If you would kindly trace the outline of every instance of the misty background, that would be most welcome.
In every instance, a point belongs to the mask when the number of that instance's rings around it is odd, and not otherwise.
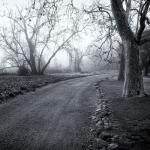
[[[62,48],[55,56],[52,60],[48,66],[46,70],[48,70],[54,68],[57,70],[60,70],[73,71],[73,64],[71,68],[70,65],[70,57],[68,51],[73,51],[73,48],[77,50],[79,55],[83,57],[80,63],[80,67],[82,72],[100,71],[100,70],[105,68],[106,69],[113,68],[117,69],[118,67],[117,63],[118,61],[116,50],[115,51],[111,50],[112,51],[108,54],[109,41],[105,41],[105,43],[101,49],[101,53],[103,52],[103,54],[101,54],[100,53],[95,43],[99,43],[101,44],[105,39],[100,40],[98,36],[105,36],[106,33],[104,29],[103,31],[99,27],[100,25],[91,21],[91,17],[87,14],[80,18],[75,19],[79,19],[81,25],[82,26],[78,28],[82,28],[83,25],[87,23],[87,25],[84,30],[79,33],[78,34],[78,35],[71,38],[67,46]],[[1,4],[2,8],[0,12],[0,17],[1,21],[0,26],[1,31],[4,30],[10,32],[9,30],[12,24],[11,20],[8,16],[11,14],[13,17],[18,16],[18,10],[26,10],[32,5],[32,1],[20,0],[2,0],[4,1],[0,1],[0,6]],[[56,33],[61,28],[65,29],[70,28],[71,30],[72,26],[73,26],[71,22],[72,20],[68,17],[70,12],[67,15],[67,11],[63,9],[64,10],[59,10],[62,15],[57,27],[56,28]],[[1,63],[0,64],[0,68],[15,66],[12,62],[8,61],[7,57],[8,53],[1,47],[0,56]],[[77,9],[81,10],[85,7],[89,7],[92,3],[92,0],[84,1],[76,0],[78,1],[74,1],[74,5]],[[48,48],[45,52],[43,56],[44,61],[48,60],[49,56],[53,54],[56,45],[51,43],[50,48]],[[56,41],[61,44],[62,39],[70,34],[66,33],[65,32],[66,35],[59,36],[59,40]],[[8,68],[10,69],[5,69],[5,71],[16,71],[16,68]],[[45,28],[44,27],[42,32],[47,32],[49,31]],[[68,4],[68,1],[66,0],[66,2],[64,2],[64,6]],[[106,4],[110,2],[104,1],[102,2],[106,5]],[[114,43],[114,47],[119,47],[117,46],[119,45]],[[39,47],[36,47],[37,51],[40,49],[40,45]],[[74,56],[72,56],[74,60],[71,61],[75,61],[75,53]],[[23,39],[21,40],[24,40],[25,36],[21,35]],[[104,55],[103,59],[101,55]],[[54,50],[49,50],[49,49],[53,49]],[[31,22],[32,24],[32,19]]]

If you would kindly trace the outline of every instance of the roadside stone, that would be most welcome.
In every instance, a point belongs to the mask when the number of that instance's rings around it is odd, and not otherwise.
[[[113,135],[111,133],[104,131],[100,134],[100,138],[101,138],[106,141],[110,141],[112,139]]]
[[[112,129],[112,124],[108,121],[106,121],[108,122],[104,121],[104,128],[105,130],[109,130]]]
[[[99,117],[103,118],[109,116],[108,112],[106,110],[102,110],[98,112],[97,111],[97,115],[99,115]]]
[[[133,145],[135,143],[133,141],[127,138],[123,137],[119,137],[118,143],[120,144],[118,145],[122,145],[124,147],[129,147]]]
[[[95,122],[96,123],[100,121],[101,120],[103,119],[99,116],[96,116],[96,119],[94,120]]]
[[[102,119],[102,120],[104,123],[105,124],[109,122],[109,118],[108,118],[104,116]]]
[[[104,96],[104,94],[102,92],[100,95],[100,98],[103,98]]]
[[[111,130],[112,129],[112,125],[110,124],[105,124],[104,127],[105,130]]]
[[[96,111],[96,113],[99,113],[101,110],[101,108],[97,108]],[[99,105],[99,107],[100,107],[100,106]]]
[[[141,140],[141,137],[137,135],[133,135],[129,138],[132,140],[138,141]]]
[[[99,127],[103,125],[103,123],[100,119],[96,124],[97,127]]]
[[[106,148],[104,147],[99,150],[106,150]]]
[[[100,126],[100,127],[96,129],[96,133],[97,137],[100,137],[100,135],[104,130],[103,126]]]
[[[96,116],[91,116],[92,120],[95,120],[96,118]]]
[[[91,132],[95,131],[94,130],[91,126],[90,131]]]
[[[109,144],[107,149],[110,150],[117,150],[118,146],[118,144],[114,143],[110,143],[112,144]]]
[[[96,143],[95,143],[97,148],[101,148],[109,146],[108,145],[108,143],[100,138],[96,138]]]
[[[85,150],[92,150],[93,146],[92,145],[88,145],[87,149]]]
[[[112,142],[118,142],[119,139],[119,135],[114,135],[111,139]]]
[[[96,112],[98,112],[102,110],[102,104],[98,104],[96,110]]]

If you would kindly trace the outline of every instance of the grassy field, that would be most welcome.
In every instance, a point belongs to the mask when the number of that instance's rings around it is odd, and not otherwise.
[[[54,75],[40,76],[24,76],[6,75],[1,75],[0,78],[0,103],[1,103],[7,100],[8,98],[13,97],[14,97],[19,94],[23,94],[27,92],[37,90],[35,89],[46,85],[47,85],[51,83],[55,83],[57,82],[66,80],[76,78],[87,76],[88,75],[82,74],[52,74]]]

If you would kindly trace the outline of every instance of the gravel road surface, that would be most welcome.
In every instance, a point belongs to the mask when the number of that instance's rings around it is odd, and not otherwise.
[[[20,95],[8,102],[0,105],[0,150],[84,150],[88,137],[88,133],[90,121],[90,115],[94,110],[97,98],[96,94],[95,83],[100,80],[110,76],[110,75],[102,74],[104,75],[98,75],[64,81],[54,84],[49,85],[39,89],[34,92],[31,92],[24,95]]]

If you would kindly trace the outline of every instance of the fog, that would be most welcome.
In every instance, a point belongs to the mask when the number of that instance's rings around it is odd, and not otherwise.
[[[89,48],[94,42],[98,38],[99,34],[104,34],[97,25],[93,24],[87,26],[83,32],[78,33],[78,36],[76,37],[71,38],[70,42],[71,44],[72,49],[76,50],[75,49],[80,51],[80,53],[85,53],[82,60],[81,67],[84,71],[89,71],[93,70],[98,67],[98,68],[105,65],[105,62],[99,63],[100,59],[95,57],[98,60],[92,60],[91,62],[91,58],[95,55],[93,53],[91,57],[91,51],[89,57]],[[31,5],[31,1],[21,0],[2,0],[4,1],[0,1],[0,6],[1,4],[2,8],[0,12],[1,20],[0,24],[1,28],[11,28],[10,19],[7,18],[8,12],[11,14],[15,14],[16,15],[18,13],[18,9],[25,9]],[[48,68],[59,68],[63,69],[64,68],[68,68],[70,64],[69,54],[66,52],[66,48],[62,48],[55,56],[52,60],[48,66]],[[83,5],[85,7],[91,6],[89,5],[93,3],[91,0],[86,1],[88,0],[79,1],[81,0],[77,0],[73,2],[74,6],[80,10],[83,9]],[[7,61],[7,57],[6,50],[5,50],[1,47],[0,55],[1,63],[1,67],[3,66],[7,67],[12,66]],[[56,44],[52,43],[51,42],[51,46],[43,53],[44,61],[47,62],[50,56],[54,53]],[[68,20],[64,17],[60,22],[58,27],[56,27],[56,29],[55,34],[60,28],[64,28],[68,25],[70,29],[72,25],[70,22],[70,20]],[[68,33],[57,39],[57,35],[54,40],[57,40],[59,46],[63,41],[63,40],[69,36],[69,33]],[[79,28],[81,29],[84,24],[86,23],[81,21]],[[46,33],[48,30],[43,28],[42,32]],[[21,36],[23,42],[26,38],[22,35],[21,34]],[[41,49],[41,46],[35,48],[39,51],[37,52],[40,53],[39,49]],[[106,45],[104,49],[107,49],[107,45],[110,45],[106,41]],[[103,1],[104,5],[108,3],[108,1]],[[88,18],[87,21],[89,18],[88,14],[87,17],[85,14],[85,19]],[[69,1],[67,0],[63,3],[68,3]],[[60,12],[65,14],[65,11],[64,13],[62,9]],[[44,38],[41,35],[41,39]],[[75,59],[75,55],[74,58],[72,59]],[[114,55],[116,55],[115,52]],[[10,32],[12,31],[7,31]]]

